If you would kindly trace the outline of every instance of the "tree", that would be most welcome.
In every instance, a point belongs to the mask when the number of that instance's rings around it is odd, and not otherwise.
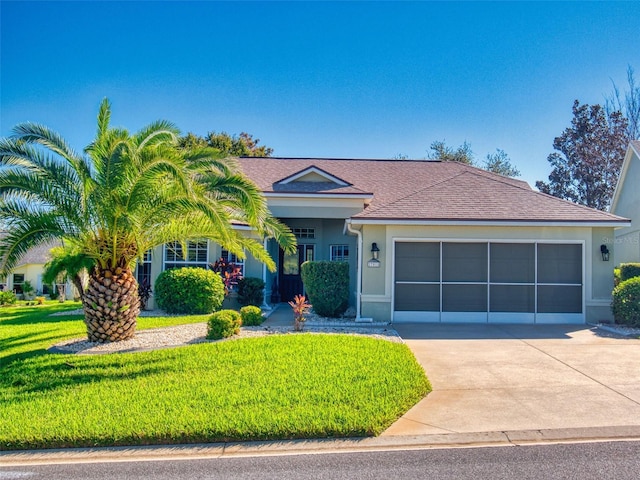
[[[67,243],[66,245],[52,248],[50,252],[52,259],[45,264],[42,280],[45,284],[63,283],[69,277],[79,293],[81,299],[83,298],[85,289],[87,284],[86,279],[87,272],[91,271],[95,264],[94,260],[83,253],[78,245],[71,244]],[[62,283],[58,280],[62,278]]]
[[[504,150],[496,149],[496,153],[487,154],[483,169],[501,175],[508,177],[517,177],[521,175],[520,171],[512,165],[508,155]]]
[[[206,137],[201,137],[190,132],[186,136],[179,138],[179,145],[184,148],[202,148],[207,146],[218,150],[224,158],[230,156],[269,157],[273,153],[273,149],[265,146],[259,146],[260,139],[254,139],[252,135],[242,131],[239,136],[232,136],[224,132],[219,133],[213,132],[209,132]]]
[[[171,241],[182,242],[184,252],[188,240],[210,239],[242,258],[246,251],[275,271],[275,264],[263,247],[262,241],[245,237],[232,227],[232,222],[241,222],[250,226],[261,236],[274,238],[288,251],[295,248],[295,239],[289,230],[270,215],[264,198],[257,186],[241,174],[236,162],[221,159],[218,152],[210,148],[177,149],[178,130],[167,121],[156,121],[135,134],[110,126],[111,107],[106,98],[100,106],[96,139],[79,155],[60,136],[46,127],[31,123],[17,124],[11,137],[0,139],[0,222],[7,226],[8,232],[0,241],[0,275],[9,272],[28,249],[55,239],[74,245],[94,262],[83,298],[83,306],[89,341],[121,341],[133,336],[139,311],[138,286],[132,272],[133,265],[147,250]]]
[[[431,160],[448,161],[454,161],[477,167],[471,145],[466,141],[455,149],[449,146],[443,141],[434,141],[429,148],[433,151],[427,158]],[[511,164],[511,161],[508,155],[504,150],[496,149],[496,153],[492,154],[487,154],[485,161],[481,168],[490,172],[505,176],[512,177],[520,176],[519,170]]]
[[[430,146],[430,148],[433,152],[426,157],[431,160],[450,161],[454,161],[470,165],[474,165],[474,159],[470,144],[466,140],[462,145],[455,149],[446,145],[445,141],[434,141]]]
[[[618,111],[607,114],[602,106],[582,104],[577,99],[573,105],[573,116],[571,127],[565,129],[561,136],[555,138],[553,145],[556,152],[549,155],[548,160],[553,168],[548,182],[536,181],[536,187],[542,192],[580,204],[601,210],[606,210],[610,203],[617,181],[629,139],[627,131],[627,119]]]
[[[605,111],[608,116],[617,111],[621,112],[626,118],[628,122],[627,131],[627,135],[630,140],[640,139],[640,85],[635,85],[634,71],[632,67],[628,65],[627,74],[627,78],[629,90],[624,92],[624,97],[620,92],[617,86],[613,83],[614,92],[605,100]]]

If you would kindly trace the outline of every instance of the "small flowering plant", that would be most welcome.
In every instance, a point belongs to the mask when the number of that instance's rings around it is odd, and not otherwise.
[[[293,301],[288,302],[291,307],[292,307],[294,315],[294,331],[301,331],[306,320],[304,316],[308,309],[312,307],[312,305],[308,303],[304,295],[299,294],[294,297]]]
[[[229,293],[235,290],[239,282],[242,278],[241,268],[234,263],[228,261],[221,256],[215,263],[209,265],[210,268],[221,276],[225,289],[225,296],[229,295]]]

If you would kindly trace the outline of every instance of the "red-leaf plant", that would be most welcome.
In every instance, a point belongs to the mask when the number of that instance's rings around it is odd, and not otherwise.
[[[291,307],[292,307],[294,315],[294,331],[301,331],[306,320],[304,316],[308,309],[312,307],[312,305],[308,303],[304,295],[299,294],[294,297],[293,301],[288,302]]]

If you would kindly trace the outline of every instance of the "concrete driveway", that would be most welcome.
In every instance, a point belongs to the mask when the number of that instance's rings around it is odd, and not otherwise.
[[[544,326],[540,325],[396,324],[395,328],[423,366],[434,390],[383,433],[383,435],[410,435],[597,427],[640,426],[640,340],[620,337],[595,328],[581,325]]]

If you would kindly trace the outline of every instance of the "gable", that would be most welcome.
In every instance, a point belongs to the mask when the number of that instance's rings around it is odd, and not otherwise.
[[[334,184],[338,186],[350,186],[351,184],[324,170],[313,165],[276,182],[276,184],[284,185],[292,183],[327,183]]]
[[[632,218],[638,218],[640,215],[640,192],[637,187],[640,183],[640,141],[632,141],[627,150],[612,200],[610,211],[615,214]]]

